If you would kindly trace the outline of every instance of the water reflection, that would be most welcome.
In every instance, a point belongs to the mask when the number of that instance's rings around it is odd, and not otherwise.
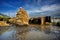
[[[38,25],[40,26],[35,25],[35,26],[30,25],[28,26],[16,26],[8,27],[10,28],[5,31],[7,32],[2,33],[0,36],[0,40],[60,40],[60,37],[59,39],[60,35],[60,28],[56,27],[57,26],[47,25]],[[1,30],[1,32],[2,32],[2,31]]]
[[[2,34],[0,36],[0,40],[16,40],[16,34],[15,27],[8,27],[6,28],[5,26],[3,30],[1,26],[0,29],[1,27],[0,31]],[[9,28],[9,29],[8,30],[8,28]],[[5,31],[4,32],[4,30],[5,30]]]
[[[17,28],[19,28],[19,30],[17,29],[18,30],[18,36],[17,36],[19,40],[59,40],[59,39],[55,33],[53,33],[54,31],[52,31],[52,29],[51,29],[52,26],[51,25],[48,25],[46,26],[46,25],[40,25],[40,26],[19,27],[21,28],[17,27]],[[19,31],[22,31],[22,32]],[[20,33],[22,33],[20,34]],[[28,30],[28,31],[27,31]],[[52,32],[51,32],[52,31]],[[59,34],[58,34],[59,35]]]
[[[17,36],[18,40],[26,40],[27,34],[28,36],[29,31],[27,26],[16,26],[16,28]]]

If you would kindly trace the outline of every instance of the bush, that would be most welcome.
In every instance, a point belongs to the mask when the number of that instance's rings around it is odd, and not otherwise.
[[[60,26],[60,22],[57,22],[57,26]]]
[[[60,22],[53,22],[52,24],[56,26],[60,26]]]
[[[53,25],[56,25],[58,23],[56,22],[52,22]]]

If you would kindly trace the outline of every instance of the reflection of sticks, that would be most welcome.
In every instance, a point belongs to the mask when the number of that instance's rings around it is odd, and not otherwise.
[[[50,25],[41,25],[41,31],[44,31],[44,29],[50,29]]]
[[[44,25],[41,25],[41,31],[44,31]]]

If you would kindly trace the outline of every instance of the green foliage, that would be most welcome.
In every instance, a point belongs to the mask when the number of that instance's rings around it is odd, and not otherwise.
[[[58,26],[60,26],[60,22],[54,22],[51,24]]]
[[[58,23],[56,22],[52,22],[53,25],[56,25]]]
[[[0,19],[4,19],[1,21],[5,20],[3,21],[9,21],[9,17],[0,15]]]
[[[57,22],[57,26],[60,26],[60,22]]]

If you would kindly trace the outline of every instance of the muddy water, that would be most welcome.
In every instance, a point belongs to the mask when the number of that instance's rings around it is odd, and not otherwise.
[[[0,27],[0,34],[1,32],[0,36],[0,40],[60,40],[60,28],[56,26],[48,25],[44,25],[40,26],[42,25],[36,26],[38,25],[33,26],[29,25],[31,26],[14,26],[7,28],[6,26],[3,31],[2,29],[4,28]],[[5,31],[4,32],[4,30],[5,30]]]

